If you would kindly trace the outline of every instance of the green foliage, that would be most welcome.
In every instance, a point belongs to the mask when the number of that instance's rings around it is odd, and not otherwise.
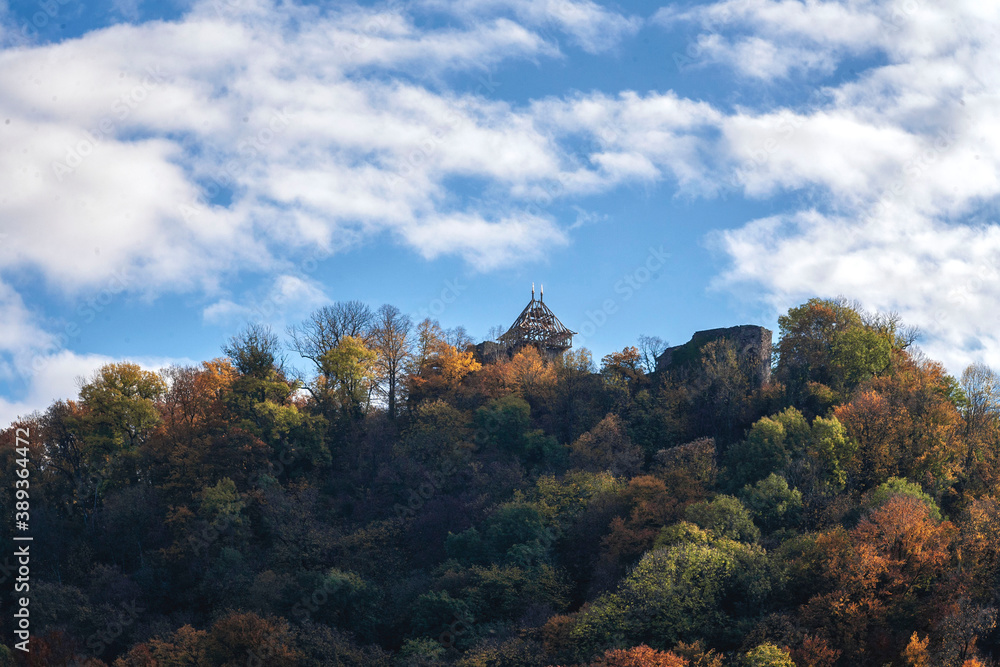
[[[427,637],[432,637],[436,638],[449,631],[453,624],[462,623],[470,623],[473,618],[469,606],[465,601],[452,597],[448,591],[431,591],[420,595],[415,601],[411,609],[410,618],[410,625],[412,632],[412,638]]]
[[[471,614],[479,623],[502,620],[510,621],[519,619],[532,605],[541,605],[556,611],[564,609],[568,602],[568,586],[556,570],[547,564],[534,567],[492,564],[488,567],[474,566],[462,574],[465,580],[460,593],[455,594],[468,603]]]
[[[721,539],[708,544],[682,544],[649,552],[628,576],[616,592],[602,597],[583,611],[571,635],[582,655],[589,655],[609,647],[645,643],[655,648],[667,649],[682,641],[707,640],[713,645],[728,647],[738,643],[754,616],[763,608],[772,592],[774,573],[766,553],[758,546]]]
[[[370,640],[376,636],[375,631],[382,617],[382,595],[378,587],[357,574],[333,568],[327,572],[314,592],[308,599],[318,608],[315,616],[318,620],[332,624],[349,631],[361,639]],[[311,607],[305,606],[306,611]]]
[[[811,430],[808,422],[801,412],[792,406],[773,416],[773,420],[783,428],[783,445],[790,455],[795,456],[804,452],[811,438]]]
[[[792,528],[798,525],[803,507],[802,495],[798,490],[789,488],[787,480],[773,472],[768,477],[752,486],[748,485],[743,488],[740,498],[753,516],[756,524],[766,533],[770,533],[781,528]]]
[[[265,438],[274,448],[286,453],[286,458],[307,469],[329,466],[332,462],[332,455],[325,438],[329,425],[325,417],[305,412],[292,405],[281,405],[271,402],[262,402],[255,405],[255,410]]]
[[[141,369],[138,365],[129,363],[118,363],[102,366],[89,382],[83,385],[80,391],[81,402],[88,414],[88,419],[94,430],[94,439],[101,451],[110,452],[122,449],[132,449],[140,444],[154,426],[161,421],[155,402],[166,390],[166,385],[159,375]]]
[[[596,497],[603,494],[613,494],[623,489],[623,484],[610,473],[605,472],[571,471],[559,480],[554,475],[543,475],[538,478],[535,485],[536,506],[543,516],[546,522],[558,522],[567,524],[586,508],[589,503]]]
[[[473,445],[468,415],[442,400],[421,402],[414,410],[409,428],[405,432],[399,449],[401,454],[423,462],[455,460],[464,452],[472,451]]]
[[[250,324],[234,336],[223,346],[222,351],[231,359],[234,366],[241,375],[255,378],[259,380],[268,380],[282,368],[281,344],[274,332],[266,325]]]
[[[241,527],[245,525],[246,519],[243,513],[245,505],[233,481],[227,477],[222,479],[214,486],[205,488],[201,495],[200,515],[211,524],[236,527]]]
[[[743,655],[740,664],[745,667],[796,667],[788,651],[773,644],[769,643],[765,643],[758,646]]]
[[[786,384],[791,398],[798,405],[809,405],[814,409],[819,406],[808,399],[812,393],[809,384],[825,386],[837,395],[845,396],[862,382],[890,371],[893,352],[902,350],[911,343],[912,333],[901,329],[895,315],[873,315],[862,312],[855,306],[843,300],[811,299],[805,304],[790,310],[786,315],[779,317],[780,337],[778,348],[777,378]]]
[[[409,638],[404,642],[397,655],[404,664],[432,665],[444,662],[447,649],[439,640],[426,637]]]
[[[855,326],[847,329],[835,337],[831,349],[831,366],[839,382],[847,389],[855,387],[863,381],[887,371],[891,361],[892,343],[888,336],[862,326]]]
[[[748,484],[752,484],[772,473],[784,469],[790,461],[790,453],[786,443],[786,433],[784,424],[778,418],[764,417],[755,423],[747,435],[746,439],[730,447],[725,456],[727,473],[732,488],[738,489]]]
[[[530,428],[530,417],[531,409],[527,401],[515,394],[491,401],[476,412],[475,416],[476,432],[475,437],[477,444],[485,444],[519,456],[524,456],[527,443],[527,434]]]
[[[759,387],[731,342],[705,340],[675,354],[687,368],[644,374],[630,349],[608,357],[599,376],[585,349],[548,361],[530,351],[516,363],[479,366],[464,334],[425,321],[414,346],[403,321],[394,331],[397,406],[387,410],[387,358],[363,303],[327,309],[296,332],[295,346],[317,371],[304,390],[285,376],[274,336],[263,329],[239,333],[226,349],[232,358],[154,374],[129,364],[107,365],[82,387],[79,401],[64,401],[17,425],[29,430],[31,523],[41,551],[32,553],[32,659],[38,664],[82,664],[89,656],[114,667],[239,665],[368,666],[447,664],[463,666],[689,664],[693,667],[806,665],[877,667],[925,658],[926,664],[983,664],[995,650],[994,623],[1000,560],[995,537],[1000,531],[1000,415],[996,373],[981,364],[968,368],[960,385],[938,365],[905,351],[909,340],[893,316],[872,316],[843,301],[813,300],[783,317],[776,382]],[[13,491],[25,444],[12,427],[0,431],[0,478]],[[17,497],[0,496],[0,514],[11,518]]]
[[[848,436],[846,429],[837,418],[833,416],[829,418],[818,417],[813,421],[810,451],[823,465],[826,478],[837,490],[842,489],[846,483],[848,464],[857,452],[858,444]]]
[[[687,521],[682,521],[662,528],[659,533],[653,546],[653,550],[685,544],[700,544],[707,545],[714,539],[714,535],[695,524]]]
[[[446,539],[446,551],[449,557],[467,564],[484,564],[490,562],[500,562],[526,565],[545,560],[554,534],[551,528],[545,528],[542,514],[536,505],[515,500],[496,509],[482,525],[482,530],[473,527],[458,534],[449,533]]]
[[[711,533],[716,538],[724,538],[737,541],[748,542],[756,542],[760,536],[760,531],[755,525],[747,508],[736,497],[725,495],[719,495],[714,500],[697,503],[688,507],[685,514],[688,521]]]
[[[869,496],[867,504],[872,508],[878,508],[894,496],[905,496],[917,499],[925,504],[931,517],[936,521],[942,521],[942,516],[939,507],[932,497],[923,491],[921,486],[904,478],[892,477],[872,491]]]
[[[545,539],[546,535],[541,513],[535,506],[525,503],[511,503],[501,507],[489,517],[484,525],[484,538],[490,553],[502,556],[508,553],[510,549],[516,545],[535,543]]]

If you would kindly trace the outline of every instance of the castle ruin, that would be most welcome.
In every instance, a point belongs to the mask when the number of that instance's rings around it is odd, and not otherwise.
[[[732,327],[714,329],[696,332],[688,343],[668,348],[656,359],[656,371],[683,371],[700,361],[702,348],[712,341],[725,340],[732,344],[740,367],[745,369],[748,377],[754,385],[761,386],[769,381],[771,369],[772,341],[772,332],[768,329],[754,325],[742,325]]]

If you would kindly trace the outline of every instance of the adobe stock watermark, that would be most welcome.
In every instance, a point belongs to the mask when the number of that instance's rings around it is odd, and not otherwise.
[[[133,601],[129,604],[124,606],[117,619],[109,622],[104,628],[90,635],[86,641],[86,647],[91,658],[100,658],[111,645],[124,634],[127,628],[133,625],[140,615],[147,610]],[[70,663],[71,667],[85,667],[91,663],[89,659],[81,660],[77,659]]]
[[[576,340],[582,347],[588,338],[592,336],[608,322],[609,318],[619,312],[621,305],[629,301],[652,280],[658,277],[660,272],[672,255],[664,249],[664,245],[658,247],[650,246],[645,260],[614,283],[613,290],[617,296],[604,299],[598,309],[585,311],[586,320],[581,326]]]
[[[38,30],[42,29],[59,16],[61,6],[68,4],[71,0],[40,0],[35,4],[40,10],[33,13],[30,21],[22,22],[18,30],[9,33],[8,38],[17,46],[25,46],[29,44],[39,36]]]
[[[110,106],[110,114],[103,115],[94,129],[84,131],[86,136],[67,149],[62,162],[56,160],[52,164],[52,170],[58,182],[62,182],[67,176],[72,175],[101,144],[115,133],[120,124],[127,120],[136,109],[149,98],[151,91],[163,83],[167,79],[159,66],[149,66],[139,83],[117,98]]]
[[[247,317],[249,321],[261,324],[272,322],[284,315],[286,304],[295,298],[291,296],[282,288],[283,282],[279,281],[274,284],[263,299],[255,300],[247,308],[249,312]],[[308,276],[316,271],[322,258],[321,254],[313,249],[309,254],[296,264],[295,271],[285,276],[306,283]]]
[[[412,319],[416,322],[420,322],[426,319],[432,319],[438,317],[446,311],[448,307],[455,303],[467,289],[467,285],[462,283],[458,277],[449,280],[445,280],[444,285],[436,297],[432,299],[424,306],[418,309]]]

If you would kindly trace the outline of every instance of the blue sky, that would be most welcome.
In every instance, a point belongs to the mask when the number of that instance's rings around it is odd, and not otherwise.
[[[974,360],[1000,366],[997,196],[1000,192],[999,65],[995,46],[1000,6],[983,2],[734,0],[670,3],[569,0],[424,0],[332,5],[264,0],[0,2],[0,422],[76,395],[77,380],[107,361],[130,359],[152,368],[213,358],[226,338],[252,318],[282,331],[321,305],[344,298],[396,305],[416,319],[430,316],[482,339],[493,325],[508,325],[528,300],[532,282],[546,285],[546,302],[598,357],[648,334],[681,344],[696,330],[749,322],[776,328],[777,316],[812,296],[848,296],[873,309],[892,310],[924,331],[920,347],[955,373]]]

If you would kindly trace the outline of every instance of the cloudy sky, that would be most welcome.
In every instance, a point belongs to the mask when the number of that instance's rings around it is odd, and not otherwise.
[[[650,333],[680,344],[695,330],[750,322],[775,327],[777,315],[812,296],[848,296],[872,308],[895,311],[924,332],[920,346],[956,374],[971,360],[1000,366],[1000,228],[995,223],[1000,155],[1000,3],[977,0],[742,0],[668,3],[576,0],[433,0],[314,4],[260,0],[32,0],[0,0],[0,422],[76,395],[77,379],[109,360],[130,359],[151,367],[209,359],[246,320],[262,320],[280,331],[325,303],[342,299],[395,304],[418,319],[428,315],[482,338],[493,325],[508,325],[528,300],[532,281],[546,285],[546,302],[598,357]]]

